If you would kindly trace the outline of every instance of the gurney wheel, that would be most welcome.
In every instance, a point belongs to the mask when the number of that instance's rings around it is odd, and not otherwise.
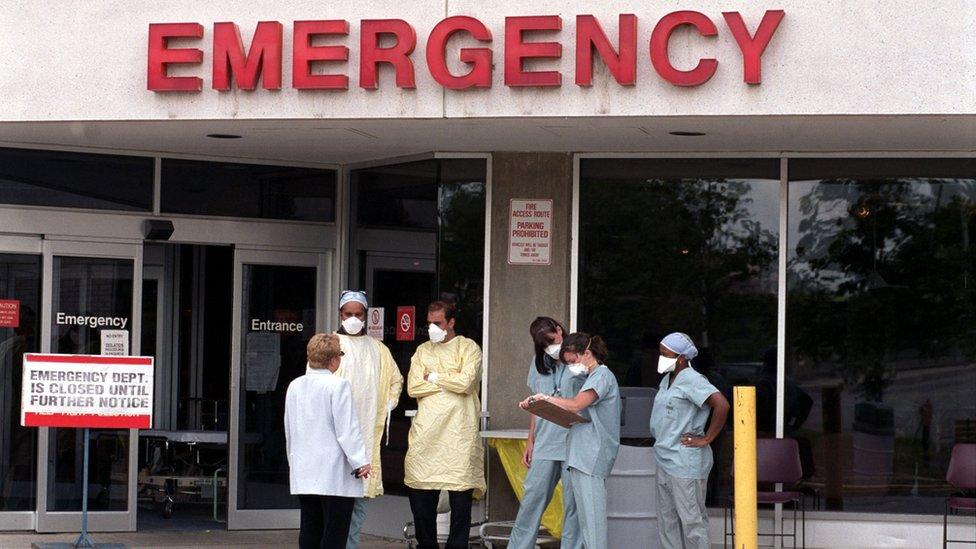
[[[174,503],[171,501],[165,501],[163,505],[162,512],[162,518],[168,519],[172,517],[174,510]]]

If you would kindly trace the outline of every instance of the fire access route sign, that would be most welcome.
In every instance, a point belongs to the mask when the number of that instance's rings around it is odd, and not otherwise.
[[[511,199],[510,204],[509,250],[508,263],[512,265],[551,265],[552,222],[553,201],[549,199]]]
[[[21,424],[26,427],[51,427],[149,429],[152,424],[154,361],[152,357],[40,354],[25,354],[23,365]]]

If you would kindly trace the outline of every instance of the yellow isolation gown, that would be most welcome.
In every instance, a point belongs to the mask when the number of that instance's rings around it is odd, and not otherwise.
[[[411,488],[422,489],[460,491],[473,490],[475,498],[481,498],[486,488],[484,472],[484,453],[480,432],[480,420],[481,406],[479,397],[482,369],[482,352],[473,340],[460,336],[456,336],[446,343],[426,342],[420,345],[412,358],[407,380],[408,394],[418,400],[418,411],[409,431],[409,446],[405,459],[405,484]],[[425,373],[438,374],[435,384],[424,380]]]
[[[367,335],[355,336],[337,334],[344,354],[335,375],[350,381],[356,411],[361,427],[361,432],[373,472],[367,479],[363,479],[364,487],[364,497],[373,498],[383,494],[382,473],[380,454],[383,432],[389,420],[389,413],[397,405],[403,384],[403,378],[388,348],[376,338]]]

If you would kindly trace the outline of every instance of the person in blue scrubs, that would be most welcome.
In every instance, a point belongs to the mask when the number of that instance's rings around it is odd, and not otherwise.
[[[560,358],[572,368],[585,367],[587,377],[576,396],[568,398],[538,393],[519,404],[524,408],[532,401],[538,399],[546,400],[562,408],[586,417],[591,422],[574,424],[569,430],[567,445],[567,457],[562,479],[564,493],[569,494],[565,499],[564,520],[565,530],[579,532],[575,537],[563,535],[561,548],[604,549],[608,548],[606,478],[610,474],[619,450],[621,404],[618,385],[614,374],[604,365],[608,352],[602,338],[582,333],[574,333],[564,338]]]
[[[693,369],[691,361],[699,354],[690,336],[675,332],[661,340],[658,372],[665,375],[661,381],[653,406],[650,422],[650,432],[655,441],[654,447],[657,466],[657,480],[656,484],[659,530],[663,549],[709,549],[708,520],[705,500],[707,481],[713,462],[710,444],[721,432],[730,408],[728,400],[701,374]]]
[[[568,429],[530,414],[529,433],[525,451],[521,463],[528,468],[524,482],[524,492],[508,545],[509,549],[533,549],[535,545],[542,515],[549,504],[557,484],[561,478],[566,458],[566,444]],[[584,371],[572,371],[558,359],[565,332],[562,324],[549,317],[538,317],[531,324],[529,330],[534,346],[534,354],[529,366],[527,385],[532,393],[570,398],[576,395],[584,380]],[[576,538],[578,534],[564,524],[563,537]]]

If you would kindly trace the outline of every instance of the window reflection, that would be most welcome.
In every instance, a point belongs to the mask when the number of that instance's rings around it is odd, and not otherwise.
[[[969,159],[831,160],[790,160],[787,359],[787,411],[798,394],[811,396],[809,419],[795,429],[795,435],[808,444],[809,483],[821,492],[827,509],[899,513],[942,513],[948,457],[954,444],[976,441],[976,293],[974,289],[976,218],[976,163]]]
[[[623,386],[657,387],[661,377],[656,371],[659,341],[672,330],[688,333],[697,343],[701,354],[692,364],[731,400],[732,385],[756,385],[776,370],[763,367],[763,358],[776,341],[779,161],[747,159],[599,159],[580,162],[579,329],[603,335],[611,352],[607,363]],[[715,505],[727,491],[732,437],[726,432],[712,444],[715,460],[707,492],[709,504]],[[775,381],[767,400],[775,406]]]

